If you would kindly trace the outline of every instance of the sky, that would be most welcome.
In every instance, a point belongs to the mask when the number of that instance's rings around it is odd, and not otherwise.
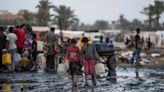
[[[139,12],[143,10],[143,7],[147,6],[154,3],[154,0],[49,0],[53,5],[57,5],[57,6],[61,5],[65,5],[71,7],[71,9],[73,9],[76,15],[77,15],[81,22],[88,23],[93,23],[97,20],[106,20],[110,22],[111,21],[116,20],[119,18],[120,14],[123,14],[125,18],[126,18],[131,21],[132,20],[136,18],[137,18],[143,21],[144,20],[148,18],[144,15]],[[8,10],[9,12],[16,13],[18,10],[23,9],[27,9],[33,12],[37,12],[36,5],[38,4],[39,0],[0,0],[0,10]],[[164,21],[164,15],[162,15],[162,21]]]

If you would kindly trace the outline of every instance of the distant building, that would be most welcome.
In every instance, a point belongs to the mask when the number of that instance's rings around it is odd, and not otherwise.
[[[16,23],[21,20],[23,20],[23,17],[26,11],[29,11],[27,10],[20,10],[15,14],[11,13],[7,11],[2,11],[1,9],[0,14],[0,25],[2,25],[10,23]]]

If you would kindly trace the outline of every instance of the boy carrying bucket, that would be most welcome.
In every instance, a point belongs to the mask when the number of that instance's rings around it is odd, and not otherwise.
[[[87,77],[90,72],[92,79],[93,86],[94,85],[96,85],[95,74],[94,65],[96,62],[96,60],[99,60],[99,56],[94,45],[92,44],[87,43],[89,42],[89,41],[87,37],[84,37],[82,40],[82,41],[84,44],[82,47],[81,51],[84,68],[85,80],[86,81],[85,85],[87,86],[88,85],[87,81]]]

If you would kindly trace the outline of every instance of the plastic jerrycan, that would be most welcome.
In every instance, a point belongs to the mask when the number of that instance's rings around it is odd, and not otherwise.
[[[3,65],[7,65],[11,64],[11,54],[7,52],[8,53],[4,53],[2,56],[2,63]]]

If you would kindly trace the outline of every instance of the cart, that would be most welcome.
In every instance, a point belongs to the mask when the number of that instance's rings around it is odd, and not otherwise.
[[[116,56],[115,51],[119,49],[114,48],[112,49],[111,50],[107,44],[99,43],[95,43],[97,44],[94,44],[99,55],[105,62],[109,70],[108,74],[109,76],[113,75],[117,75],[115,74],[111,74],[110,70],[111,71],[115,71],[116,65],[117,67]]]

